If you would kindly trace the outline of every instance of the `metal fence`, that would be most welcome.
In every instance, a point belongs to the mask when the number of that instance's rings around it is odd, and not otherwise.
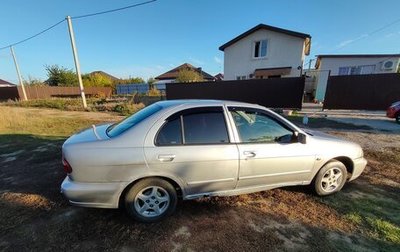
[[[271,108],[292,108],[301,109],[304,90],[305,80],[302,76],[295,78],[280,78],[262,79],[240,80],[232,81],[210,82],[184,83],[171,83],[166,85],[166,93],[167,99],[213,99],[230,100],[246,102],[259,104]]]
[[[80,91],[79,87],[60,87],[38,86],[25,86],[25,89],[28,99],[44,99],[54,97],[76,97],[80,96]],[[13,100],[18,99],[22,99],[23,96],[22,89],[19,85],[18,87],[0,88],[0,100],[6,100],[11,99]],[[108,87],[87,87],[83,90],[85,91],[85,95],[90,96],[100,96],[111,97],[112,92],[112,88]]]
[[[119,95],[124,95],[137,93],[138,94],[147,94],[151,87],[149,84],[145,83],[141,84],[120,84],[116,85],[116,94]],[[161,83],[159,84],[152,84],[153,87],[161,91],[162,93],[165,89],[165,84]]]
[[[372,110],[384,110],[392,103],[400,100],[400,74],[393,73],[395,74],[382,74],[360,75],[334,76],[329,76],[323,109],[349,109]]]

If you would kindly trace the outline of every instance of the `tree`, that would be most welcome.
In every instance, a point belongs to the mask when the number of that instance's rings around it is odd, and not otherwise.
[[[73,70],[62,67],[60,67],[57,65],[52,65],[50,66],[46,65],[45,68],[47,72],[48,79],[45,81],[48,85],[53,86],[78,86],[77,76]]]
[[[108,77],[100,73],[95,73],[91,74],[86,74],[82,75],[82,77],[83,85],[89,87],[113,87],[113,81]]]
[[[176,77],[176,82],[184,83],[195,82],[199,82],[204,81],[204,80],[201,74],[193,70],[189,69],[181,69],[178,74],[177,79]]]
[[[28,76],[28,80],[24,80],[24,85],[35,86],[46,86],[46,83],[42,81],[39,79],[35,78],[31,76]]]
[[[145,83],[144,79],[140,77],[132,77],[131,79],[131,77],[127,79],[120,79],[117,81],[115,81],[115,84],[138,84]]]
[[[154,84],[157,80],[152,77],[150,77],[149,79],[148,77],[147,83],[150,85]]]

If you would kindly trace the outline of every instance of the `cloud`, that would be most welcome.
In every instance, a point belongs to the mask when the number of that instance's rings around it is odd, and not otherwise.
[[[339,43],[336,47],[337,48],[341,48],[347,46],[347,45],[359,40],[364,38],[369,36],[367,35],[369,34],[364,34],[360,36],[355,38],[346,40]]]
[[[214,61],[218,64],[222,64],[222,61],[219,57],[215,56],[214,57]]]

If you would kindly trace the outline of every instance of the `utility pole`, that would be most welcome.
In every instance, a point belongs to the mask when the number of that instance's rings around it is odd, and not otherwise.
[[[82,99],[83,106],[86,110],[87,106],[82,80],[78,55],[75,43],[75,39],[72,25],[71,18],[72,17],[68,16],[66,18],[68,25],[69,32],[72,49],[73,53],[76,71],[78,78],[79,86]]]
[[[312,69],[311,68],[311,64],[313,60],[314,59],[310,59],[309,62],[308,66],[308,70]]]
[[[15,66],[19,81],[19,83],[22,89],[23,94],[23,98],[26,102],[28,100],[27,97],[23,82],[20,72],[18,63],[17,62],[15,54],[13,48],[13,46],[10,46],[11,54],[12,54]]]

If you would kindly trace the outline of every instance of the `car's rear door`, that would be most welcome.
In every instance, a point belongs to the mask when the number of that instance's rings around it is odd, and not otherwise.
[[[193,195],[210,192],[229,190],[234,189],[237,181],[238,173],[238,150],[236,144],[231,143],[228,131],[226,116],[222,106],[215,106],[213,107],[205,107],[185,109],[174,114],[167,118],[154,138],[154,147],[145,147],[145,153],[146,159],[151,172],[155,174],[170,174],[181,179],[185,184],[185,190],[187,195]]]
[[[295,140],[293,135],[294,131],[272,116],[266,111],[258,109],[234,107],[229,107],[229,112],[235,125],[239,139],[238,145],[240,160],[239,179],[237,188],[241,188],[270,185],[299,184],[308,179],[315,161],[315,157],[314,150],[307,144],[302,144]]]

